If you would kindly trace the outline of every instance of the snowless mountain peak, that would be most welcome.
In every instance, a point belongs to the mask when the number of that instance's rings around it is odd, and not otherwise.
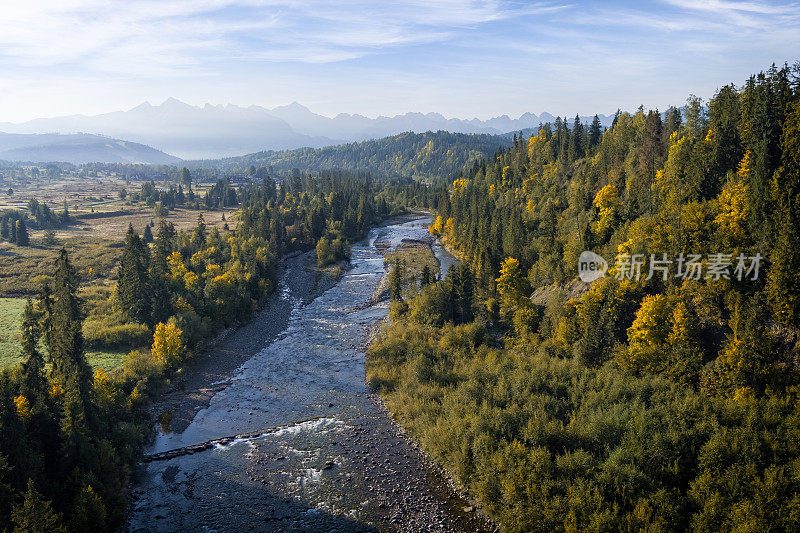
[[[296,101],[269,109],[255,105],[245,107],[232,104],[208,104],[193,106],[171,96],[156,106],[144,102],[129,110],[90,116],[80,115],[38,119],[18,124],[0,123],[0,131],[23,134],[53,132],[71,133],[80,132],[103,135],[156,147],[184,159],[206,159],[234,156],[261,151],[324,146],[384,137],[410,131],[419,133],[442,130],[457,133],[473,133],[498,134],[535,128],[541,123],[553,121],[554,117],[548,113],[541,114],[525,113],[515,120],[506,114],[485,120],[474,118],[448,118],[437,112],[415,112],[372,118],[359,114],[340,113],[332,118],[318,114]],[[600,116],[603,125],[610,126],[612,117]],[[581,117],[588,124],[593,117]]]

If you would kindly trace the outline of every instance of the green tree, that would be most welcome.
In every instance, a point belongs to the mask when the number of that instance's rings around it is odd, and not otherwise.
[[[404,279],[404,265],[402,260],[398,258],[399,259],[395,259],[394,265],[389,277],[391,301],[403,301],[402,294]]]
[[[44,499],[40,493],[35,489],[33,481],[29,479],[26,491],[22,503],[15,507],[12,513],[12,519],[14,526],[13,533],[66,533],[67,529],[63,526],[62,516],[54,511],[50,501]]]
[[[117,287],[117,294],[125,314],[132,320],[142,323],[150,323],[151,313],[151,296],[148,276],[149,260],[149,248],[141,240],[130,224],[125,239],[123,254],[120,262],[119,279]]]
[[[433,279],[431,271],[429,265],[425,264],[422,270],[421,274],[421,278],[420,287],[424,287],[432,283]]]
[[[781,165],[776,173],[774,181],[777,190],[780,209],[777,241],[773,250],[768,280],[768,294],[773,311],[777,319],[787,325],[797,325],[800,320],[800,100],[793,104],[784,126],[782,141],[782,154]]]
[[[594,147],[599,144],[602,137],[602,126],[600,121],[598,115],[595,115],[589,130],[589,137],[588,142],[590,149]]]
[[[145,225],[145,226],[142,239],[145,244],[148,244],[153,242],[153,236],[152,231],[150,225]]]
[[[62,406],[61,428],[62,442],[62,457],[61,466],[66,474],[76,468],[87,468],[94,454],[91,435],[96,425],[96,414],[93,402],[92,371],[85,357],[82,324],[83,319],[80,300],[77,295],[78,280],[66,251],[62,249],[57,259],[53,282],[52,303],[49,314],[45,318],[46,327],[51,333],[45,336],[52,365],[51,372],[51,381]]]
[[[181,184],[190,189],[192,184],[192,177],[190,172],[188,168],[184,167],[181,170],[180,180]]]
[[[41,336],[40,317],[32,300],[28,298],[22,319],[21,331],[22,335],[22,354],[25,359],[22,365],[22,376],[21,391],[24,396],[31,398],[42,398],[47,391],[47,383],[45,373],[45,361],[38,348],[39,342]]]
[[[20,246],[29,246],[29,236],[26,224],[23,218],[20,218],[16,224],[16,243]]]

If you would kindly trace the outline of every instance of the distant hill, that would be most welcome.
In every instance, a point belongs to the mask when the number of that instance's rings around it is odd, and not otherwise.
[[[305,147],[315,148],[386,137],[409,131],[419,133],[442,130],[457,133],[502,134],[536,127],[541,123],[554,121],[555,117],[546,112],[541,114],[525,113],[516,119],[505,115],[485,120],[448,118],[436,113],[407,113],[400,115],[371,118],[356,114],[339,114],[332,118],[317,114],[297,102],[269,109],[258,106],[214,105],[192,106],[171,98],[156,107],[146,102],[127,111],[120,111],[92,116],[79,115],[37,119],[18,124],[0,123],[0,130],[12,133],[85,132],[105,135],[146,144],[187,159],[203,159],[236,156],[263,150],[281,150]],[[613,117],[600,115],[601,122],[606,127],[610,125]],[[590,122],[593,117],[581,117],[584,122]]]
[[[277,171],[298,168],[306,170],[336,169],[353,171],[368,170],[377,174],[396,176],[452,177],[474,162],[493,154],[500,148],[512,146],[512,136],[500,135],[454,133],[444,131],[419,133],[407,132],[379,139],[314,149],[309,148],[281,151],[263,151],[239,157],[211,160],[186,162],[191,167],[214,167],[226,170],[246,168],[250,166],[271,166]]]
[[[92,162],[117,163],[178,164],[180,159],[145,145],[91,134],[11,134],[0,132],[0,160],[40,162],[63,162],[78,164]]]

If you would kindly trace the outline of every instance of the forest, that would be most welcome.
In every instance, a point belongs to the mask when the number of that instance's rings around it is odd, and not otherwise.
[[[402,213],[414,194],[422,206],[432,200],[425,189],[408,181],[374,181],[369,177],[338,172],[318,172],[312,175],[296,173],[278,187],[270,176],[237,190],[222,181],[206,195],[210,203],[239,202],[236,230],[207,230],[201,216],[191,231],[178,231],[164,220],[153,233],[148,225],[142,237],[131,226],[124,238],[115,289],[92,302],[92,309],[78,293],[81,281],[66,249],[57,254],[38,296],[27,300],[21,327],[23,363],[0,374],[0,531],[113,531],[124,521],[127,485],[151,430],[147,403],[222,330],[246,322],[275,289],[278,262],[286,252],[328,247],[336,260],[347,256],[350,242],[362,239],[369,229],[390,215]],[[120,371],[110,372],[90,367],[84,354],[88,341],[100,338],[112,343],[114,338],[144,340],[151,349],[130,351]],[[146,182],[141,194],[161,203],[164,191],[157,192]]]
[[[723,86],[707,103],[692,95],[681,109],[618,112],[608,130],[560,120],[478,162],[437,191],[436,219],[429,229],[463,260],[444,280],[408,283],[391,304],[391,320],[368,351],[368,382],[383,394],[391,411],[428,453],[508,531],[797,531],[800,527],[800,77],[800,66],[772,67],[736,85]],[[577,280],[579,256],[589,250],[607,260],[609,270],[590,284]]]
[[[370,171],[374,176],[389,177],[403,177],[448,178],[467,169],[475,162],[492,154],[500,148],[510,146],[513,142],[511,137],[506,135],[468,134],[439,131],[420,133],[407,132],[384,138],[315,149],[303,148],[293,150],[260,152],[244,156],[211,161],[195,162],[200,168],[209,166],[227,171],[254,168],[260,166],[269,167],[276,171],[289,171],[295,168],[306,170],[325,170],[336,169],[348,171]]]

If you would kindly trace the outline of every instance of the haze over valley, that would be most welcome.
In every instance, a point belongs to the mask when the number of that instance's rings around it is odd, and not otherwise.
[[[479,133],[496,135],[535,128],[556,118],[546,112],[539,115],[526,113],[514,119],[504,115],[486,120],[446,118],[439,113],[410,113],[372,118],[356,114],[339,114],[331,118],[315,113],[298,103],[268,109],[258,106],[241,107],[233,105],[219,105],[191,106],[171,97],[159,105],[152,105],[146,102],[129,110],[91,116],[79,115],[36,119],[21,123],[0,123],[0,132],[20,134],[60,133],[64,134],[85,133],[107,136],[143,144],[185,160],[230,157],[266,150],[280,150],[307,147],[315,148],[389,136],[404,132],[446,131],[460,133]],[[55,160],[56,152],[36,151],[41,138],[30,138],[29,150],[14,152],[20,147],[9,147],[10,138],[0,137],[0,158],[6,153],[5,159],[35,161]],[[119,154],[95,152],[96,161],[121,162]],[[166,162],[143,152],[140,159],[130,161],[150,163]],[[63,161],[92,161],[90,151],[84,155]],[[609,126],[613,117],[600,115],[603,126]],[[589,116],[581,119],[588,124],[594,118]],[[22,137],[14,140],[21,145]]]

